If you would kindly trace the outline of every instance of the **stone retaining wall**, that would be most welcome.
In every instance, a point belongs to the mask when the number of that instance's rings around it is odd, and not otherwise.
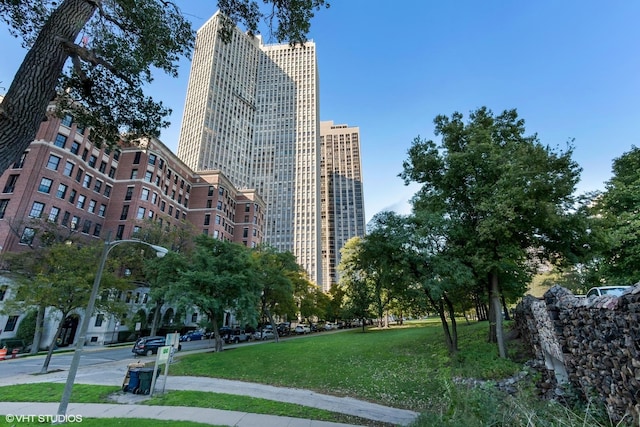
[[[559,394],[569,386],[587,398],[599,398],[606,406],[613,423],[630,421],[637,426],[640,421],[640,284],[629,289],[620,297],[604,296],[587,299],[575,296],[565,288],[554,286],[540,299],[527,295],[516,309],[515,324],[522,337],[528,342],[543,373],[543,380],[539,386],[545,394]]]

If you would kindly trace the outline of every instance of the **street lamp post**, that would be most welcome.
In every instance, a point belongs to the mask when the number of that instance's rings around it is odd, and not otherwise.
[[[109,252],[114,247],[124,243],[137,243],[146,245],[154,249],[158,257],[163,257],[169,251],[166,248],[141,241],[133,239],[126,239],[124,240],[105,241],[99,265],[94,281],[92,290],[81,325],[80,330],[65,386],[59,406],[58,411],[58,415],[65,416],[72,391],[72,390],[85,342],[90,319],[92,315],[95,305],[103,272]]]

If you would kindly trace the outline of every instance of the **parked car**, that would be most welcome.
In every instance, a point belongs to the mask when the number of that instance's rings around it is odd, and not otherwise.
[[[237,344],[241,342],[245,342],[249,341],[252,337],[251,335],[246,333],[245,331],[240,329],[236,329],[225,335],[224,340],[227,343],[233,343]]]
[[[330,330],[337,329],[337,327],[333,324],[329,322],[327,322],[326,324],[325,322],[324,329],[326,330]]]
[[[261,331],[256,331],[253,335],[253,339],[258,340],[265,340],[274,339],[275,335],[272,330],[266,329],[265,329]]]
[[[180,337],[180,341],[189,341],[202,340],[205,336],[204,332],[202,331],[190,331]]]
[[[134,345],[132,351],[134,353],[137,355],[144,355],[149,356],[153,354],[157,354],[159,347],[165,346],[166,340],[164,336],[150,336],[148,337],[142,337],[137,340]]]
[[[290,335],[291,331],[291,327],[290,322],[283,322],[277,325],[277,331],[279,336],[286,336]]]
[[[626,290],[631,286],[604,286],[602,287],[595,287],[590,289],[587,293],[587,298],[594,296],[610,295],[615,296],[620,296]]]
[[[296,334],[309,334],[311,331],[311,329],[309,325],[304,324],[300,324],[296,326],[295,331]]]

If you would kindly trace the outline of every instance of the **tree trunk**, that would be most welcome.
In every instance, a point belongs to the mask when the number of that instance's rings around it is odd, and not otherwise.
[[[436,309],[440,318],[445,338],[445,343],[447,347],[449,355],[452,355],[456,353],[457,349],[453,341],[447,320],[446,319],[446,315],[442,298],[438,299],[437,301],[432,298],[425,288],[425,293],[432,306]]]
[[[279,334],[277,330],[277,325],[276,327],[275,322],[271,313],[269,309],[265,306],[264,308],[264,312],[266,315],[270,325],[272,326],[272,328],[274,335],[275,342],[279,342]]]
[[[502,311],[503,309],[504,315],[504,320],[511,320],[509,312],[504,295],[503,293],[501,296]]]
[[[220,335],[217,319],[214,315],[209,315],[210,319],[214,319],[212,322],[213,325],[215,345],[214,346],[214,351],[217,352],[221,352],[223,349],[223,343],[222,338]]]
[[[150,332],[150,336],[155,336],[157,331],[157,327],[160,319],[161,306],[163,305],[163,301],[156,301],[156,305],[153,318]]]
[[[9,88],[0,106],[0,175],[17,160],[35,138],[38,129],[45,116],[50,101],[55,98],[57,82],[70,55],[63,46],[63,41],[75,42],[83,28],[96,11],[100,0],[90,2],[85,0],[65,0],[54,11],[43,27],[33,45],[26,55]]]
[[[490,317],[491,322],[490,323],[495,329],[495,338],[498,345],[499,355],[502,358],[506,358],[506,351],[502,327],[502,318],[500,298],[500,294],[497,271],[493,268],[490,274],[490,306],[491,310]]]
[[[447,306],[451,323],[451,347],[455,353],[459,350],[457,345],[458,341],[457,332],[457,323],[455,317],[455,312],[453,304],[449,298],[445,294],[443,297],[444,302]]]
[[[30,354],[33,355],[37,354],[40,348],[40,344],[42,340],[42,335],[43,335],[45,315],[46,307],[42,306],[38,306],[36,317],[36,325],[33,342],[31,346]]]
[[[62,313],[62,317],[59,323],[55,334],[49,346],[47,354],[40,372],[41,374],[45,374],[48,372],[48,368],[54,349],[57,344],[57,338],[59,337],[63,327],[63,325],[68,313]]]

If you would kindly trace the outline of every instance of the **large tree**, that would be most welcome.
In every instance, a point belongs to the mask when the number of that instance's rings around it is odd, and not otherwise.
[[[637,283],[640,279],[640,148],[633,146],[630,150],[614,160],[612,170],[614,175],[606,184],[606,191],[595,202],[593,209],[600,221],[596,230],[606,237],[600,260],[597,264],[593,265],[598,271],[593,273],[605,283],[613,285],[631,285]]]
[[[135,139],[141,136],[158,136],[160,128],[169,125],[165,118],[171,111],[143,93],[143,86],[153,80],[153,73],[157,69],[176,77],[178,59],[191,53],[195,34],[174,0],[0,0],[0,19],[7,23],[12,33],[29,49],[0,106],[0,174],[17,159],[32,141],[51,101],[55,99],[59,114],[72,113],[80,124],[91,128],[91,138],[95,143],[113,144],[121,138]],[[264,0],[273,7],[269,13],[262,13],[256,0],[218,0],[218,7],[227,18],[222,34],[229,38],[231,26],[240,23],[253,33],[258,32],[258,23],[263,17],[267,19],[278,41],[288,40],[292,43],[304,41],[314,11],[326,5],[324,0],[294,1]]]
[[[408,285],[407,281],[409,269],[405,252],[408,241],[408,230],[406,226],[406,217],[387,211],[376,214],[370,223],[367,236],[363,239],[359,254],[360,265],[373,287],[373,306],[379,321],[379,326],[388,325],[385,315],[392,301],[402,296]]]
[[[293,295],[294,291],[293,280],[301,274],[302,268],[297,263],[294,255],[289,252],[278,252],[269,246],[264,246],[253,252],[256,263],[256,280],[262,288],[260,299],[260,305],[261,317],[266,316],[276,335],[276,343],[279,338],[274,316],[282,316],[292,320],[296,313],[296,307]]]
[[[502,332],[502,312],[501,295],[509,287],[524,290],[535,258],[553,258],[560,252],[565,257],[576,249],[577,237],[586,231],[572,228],[581,223],[570,220],[575,202],[573,195],[581,169],[572,158],[573,148],[569,143],[564,151],[542,145],[536,135],[525,135],[524,120],[518,117],[516,110],[508,110],[496,116],[487,108],[483,107],[471,113],[466,124],[461,113],[455,113],[450,117],[442,115],[435,118],[435,134],[442,137],[441,144],[419,138],[414,140],[401,176],[407,184],[413,181],[423,185],[413,200],[414,211],[432,212],[441,215],[449,221],[447,240],[450,254],[469,264],[480,282],[486,283],[489,296],[491,324],[501,357],[507,357]]]
[[[48,352],[40,372],[46,374],[52,354],[66,318],[77,311],[82,311],[87,305],[92,289],[102,245],[81,245],[62,243],[51,246],[43,255],[35,268],[23,269],[19,266],[29,264],[23,260],[31,256],[31,252],[26,252],[13,259],[13,271],[17,278],[17,286],[15,290],[15,298],[5,306],[6,311],[19,308],[24,310],[34,307],[49,307],[58,318],[57,328],[48,347]],[[115,295],[128,288],[128,281],[121,280],[114,274],[120,267],[113,257],[106,267],[103,275],[101,289],[109,291]],[[96,303],[97,311],[105,313],[121,313],[125,307],[120,301],[109,298],[101,298]],[[81,313],[85,316],[91,316],[95,313]]]
[[[262,287],[257,279],[255,263],[248,248],[238,244],[217,240],[205,235],[200,235],[195,238],[195,250],[188,260],[188,265],[178,272],[178,279],[171,288],[167,295],[168,299],[177,302],[179,306],[188,307],[194,306],[207,316],[212,325],[216,343],[216,351],[222,351],[222,341],[219,331],[226,310],[232,310],[239,319],[256,319],[260,294]]]
[[[362,247],[362,237],[353,237],[347,241],[341,251],[341,259],[338,269],[340,273],[340,278],[339,285],[344,291],[344,297],[345,301],[344,310],[352,319],[360,319],[363,333],[365,330],[366,320],[370,318],[372,311],[372,306],[374,299],[374,293],[373,284],[371,280],[367,275],[365,270],[361,267],[360,258]]]

